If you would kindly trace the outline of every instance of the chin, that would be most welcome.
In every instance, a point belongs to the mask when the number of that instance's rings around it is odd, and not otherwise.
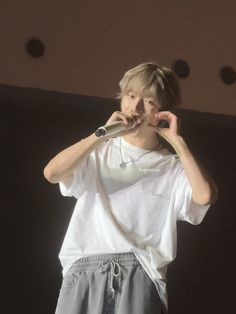
[[[142,133],[140,129],[141,128],[136,128],[138,129],[135,129],[127,135],[134,137],[138,136]]]

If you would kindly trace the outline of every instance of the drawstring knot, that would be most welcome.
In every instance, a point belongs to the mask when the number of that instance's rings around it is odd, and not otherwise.
[[[105,272],[110,264],[111,272],[111,287],[112,295],[113,299],[115,295],[115,290],[113,286],[113,281],[114,277],[119,277],[119,285],[120,287],[120,283],[121,265],[119,263],[113,260],[105,260],[98,266],[97,270],[100,272]],[[116,266],[118,270],[116,273]]]

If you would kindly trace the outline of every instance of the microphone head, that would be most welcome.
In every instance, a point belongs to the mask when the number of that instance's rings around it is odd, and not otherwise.
[[[98,128],[95,133],[96,136],[98,137],[105,136],[106,132],[104,128]]]

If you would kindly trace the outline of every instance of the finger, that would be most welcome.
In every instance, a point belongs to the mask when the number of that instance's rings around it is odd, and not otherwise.
[[[132,116],[133,122],[133,126],[136,126],[141,124],[143,120],[143,118],[141,118],[139,114],[135,113],[133,113]]]
[[[178,119],[176,115],[168,111],[161,111],[163,112],[159,112],[155,115],[161,120],[167,120],[169,124],[169,128],[174,132],[177,133],[178,131]]]
[[[132,116],[127,116],[126,118],[128,125],[129,128],[133,128],[135,126],[136,122],[135,118]]]
[[[137,115],[134,113],[126,114],[128,113],[121,113],[124,115],[127,122],[129,128],[132,128],[136,126],[139,122],[138,115]]]
[[[162,119],[168,118],[166,119],[171,119],[173,118],[178,119],[178,117],[173,113],[169,111],[161,111],[157,113],[154,115]]]
[[[173,118],[170,120],[170,129],[176,133],[177,133],[178,127],[177,123],[177,119]]]
[[[159,119],[160,120],[167,120],[169,123],[170,118],[171,118],[169,114],[170,113],[164,112],[157,112],[159,113],[155,114],[155,117]]]
[[[118,115],[119,118],[124,122],[127,127],[130,127],[132,123],[132,117],[131,119],[130,115],[127,114],[122,112],[119,112]]]
[[[127,119],[122,113],[118,112],[114,112],[114,113],[111,117],[107,122],[106,124],[108,125],[116,122],[123,122],[121,123],[125,125],[124,126],[128,128],[129,126],[129,121]]]
[[[172,112],[168,111],[160,111],[156,114],[159,115],[170,115],[168,114],[174,115]]]

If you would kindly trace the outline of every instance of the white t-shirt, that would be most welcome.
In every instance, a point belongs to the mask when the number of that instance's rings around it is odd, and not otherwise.
[[[59,183],[62,195],[75,197],[77,201],[59,256],[63,269],[63,276],[74,261],[84,256],[116,253],[133,252],[142,265],[149,276],[154,282],[163,304],[167,307],[166,279],[167,265],[176,257],[176,220],[184,220],[194,224],[199,224],[204,217],[210,205],[201,206],[191,201],[192,190],[187,178],[182,164],[177,155],[171,153],[166,149],[159,151],[149,151],[130,144],[120,137],[110,139],[99,146],[85,159],[81,162],[79,166],[74,172],[73,181],[70,187],[66,187],[63,183]],[[124,169],[120,168],[121,154],[125,162],[130,161]]]

